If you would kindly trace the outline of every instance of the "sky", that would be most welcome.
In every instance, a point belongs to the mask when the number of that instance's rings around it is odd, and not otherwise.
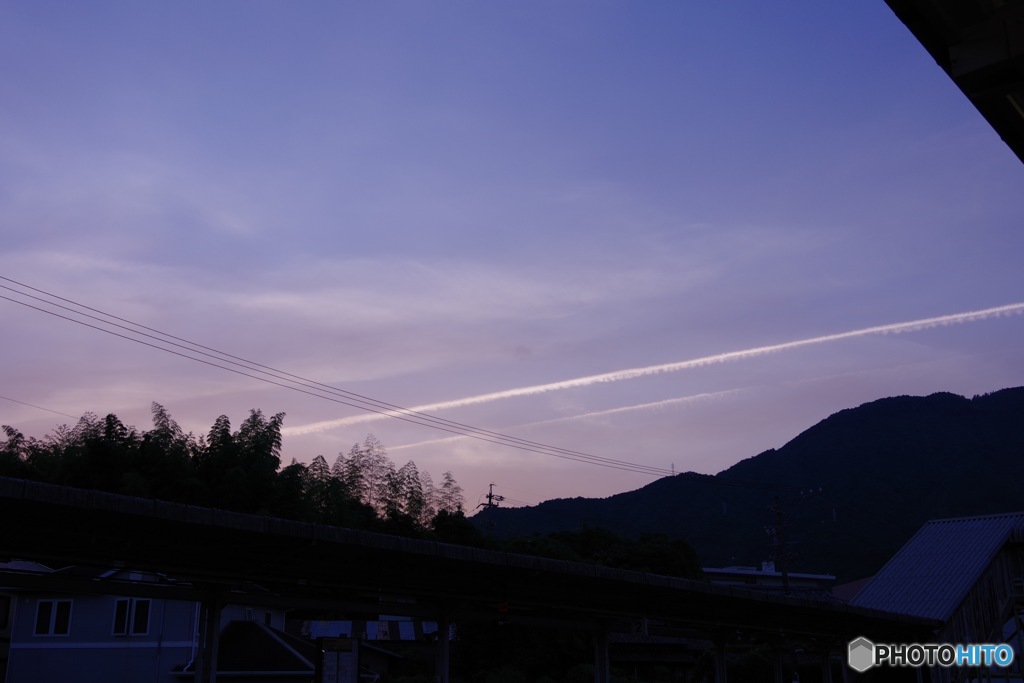
[[[237,427],[252,409],[284,414],[283,462],[336,458],[372,432],[398,466],[411,459],[436,482],[451,470],[474,510],[492,482],[507,506],[631,491],[672,472],[715,473],[788,440],[834,412],[887,396],[950,392],[970,396],[1024,384],[1024,167],[882,1],[855,2],[522,1],[518,2],[174,2],[15,0],[0,4],[0,317],[0,421],[38,439],[89,411],[149,429],[151,403],[160,402],[185,430],[204,435],[222,413]],[[374,413],[260,374],[147,337],[125,320],[334,388],[502,436],[485,441]],[[493,442],[505,436],[532,442],[526,449]],[[81,315],[116,315],[127,329]]]

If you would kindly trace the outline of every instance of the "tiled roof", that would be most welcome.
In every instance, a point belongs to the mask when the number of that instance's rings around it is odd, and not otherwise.
[[[1007,514],[936,520],[926,523],[889,561],[850,604],[857,606],[947,621],[1004,545],[1024,531],[1024,512]]]

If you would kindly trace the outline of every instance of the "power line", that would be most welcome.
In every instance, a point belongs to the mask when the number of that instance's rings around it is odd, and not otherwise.
[[[496,444],[560,458],[609,468],[661,477],[672,473],[665,469],[548,445],[441,418],[344,390],[264,365],[148,327],[0,275],[4,281],[111,319],[107,320],[5,285],[0,287],[16,294],[126,332],[125,334],[0,294],[1,298],[52,316],[188,359],[304,394],[419,425]],[[159,344],[166,344],[189,352],[177,351]],[[157,344],[130,335],[152,339]],[[207,360],[189,354],[196,354],[214,360]],[[111,320],[127,323],[122,325]]]
[[[70,415],[65,413],[40,406],[4,396],[0,396],[1,399],[42,410],[74,419],[78,419],[78,416]]]
[[[479,428],[416,411],[317,382],[261,364],[157,330],[27,285],[6,277],[0,276],[4,280],[74,305],[155,333],[165,337],[183,342],[189,346],[173,342],[83,313],[75,310],[2,285],[0,287],[33,299],[129,332],[250,370],[316,390],[323,390],[370,406],[352,404],[344,401],[339,403],[381,414],[387,414],[393,411],[402,415],[414,416],[430,423],[414,422],[426,426],[433,426],[451,432],[466,436],[473,436],[469,432],[485,435],[505,441],[515,442],[511,445],[524,445],[545,450],[553,450],[567,456],[576,456],[589,460],[602,461],[610,465],[632,465],[643,469],[645,473],[663,476],[666,470],[552,446]],[[207,362],[161,347],[153,347],[201,362]],[[115,333],[111,334],[148,345],[153,345]],[[27,306],[61,317],[66,317],[29,305]],[[103,331],[110,331],[83,323],[79,323]],[[234,371],[217,364],[211,364],[217,367]],[[208,353],[199,349],[205,349],[214,353]],[[272,381],[279,386],[286,386]],[[388,415],[402,419],[396,415]],[[239,373],[251,377],[246,373]]]

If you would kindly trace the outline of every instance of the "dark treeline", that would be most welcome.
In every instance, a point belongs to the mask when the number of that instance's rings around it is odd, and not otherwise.
[[[589,528],[498,542],[489,539],[465,517],[462,489],[448,471],[437,485],[411,461],[396,468],[380,441],[371,435],[330,463],[320,454],[307,465],[294,461],[282,467],[281,456],[283,412],[268,417],[256,409],[234,431],[227,416],[218,417],[206,435],[186,434],[161,405],[152,404],[152,429],[141,431],[125,424],[114,414],[101,418],[88,412],[73,426],[63,425],[41,439],[26,437],[15,428],[4,425],[0,437],[0,476],[16,477],[69,486],[328,524],[670,575],[697,577],[700,571],[696,556],[686,542],[654,534],[628,540],[601,529]],[[494,621],[463,626],[454,656],[458,679],[494,683],[594,680],[589,633],[562,630],[546,631],[504,623],[497,611]],[[405,682],[432,680],[428,666],[409,662]]]
[[[307,465],[294,460],[284,467],[281,462],[283,412],[269,417],[254,409],[234,432],[227,416],[218,417],[206,435],[185,434],[162,405],[152,404],[152,429],[141,431],[125,424],[113,413],[102,418],[87,412],[74,426],[62,425],[41,439],[26,437],[14,427],[4,425],[0,449],[0,475],[82,488],[403,535],[662,574],[690,577],[700,576],[698,559],[687,543],[661,535],[642,535],[634,541],[601,529],[589,528],[497,542],[487,537],[465,516],[463,492],[451,472],[445,472],[438,485],[412,461],[396,468],[381,442],[372,434],[330,463],[320,454]]]
[[[254,409],[234,432],[227,416],[218,416],[207,435],[198,437],[183,431],[162,405],[152,404],[153,428],[142,432],[111,414],[103,418],[87,412],[73,427],[62,425],[40,440],[4,424],[0,451],[0,474],[63,485],[335,525],[478,544],[483,540],[464,517],[462,489],[447,471],[436,488],[427,472],[420,472],[412,460],[396,469],[381,443],[372,435],[330,463],[320,454],[308,466],[294,460],[283,468],[280,455],[283,412],[269,417]]]

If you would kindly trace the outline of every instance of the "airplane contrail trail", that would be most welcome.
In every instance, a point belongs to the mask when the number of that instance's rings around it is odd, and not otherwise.
[[[1024,303],[1015,303],[1002,306],[911,321],[870,327],[737,351],[728,352],[682,361],[616,371],[549,383],[516,388],[413,407],[408,410],[419,412],[431,412],[519,397],[662,374],[755,357],[786,350],[871,335],[904,333],[1024,313]],[[281,431],[288,436],[327,431],[338,427],[375,421],[405,414],[401,410],[385,413],[373,413],[285,428]]]
[[[514,429],[519,429],[604,416],[615,414],[644,410],[672,405],[689,403],[741,393],[749,390],[746,389],[734,389],[717,392],[710,392],[640,404],[619,407],[586,413],[555,418],[527,423],[515,426]],[[458,436],[445,437],[389,447],[388,452],[428,445],[458,441],[473,437],[466,435],[456,435]]]

